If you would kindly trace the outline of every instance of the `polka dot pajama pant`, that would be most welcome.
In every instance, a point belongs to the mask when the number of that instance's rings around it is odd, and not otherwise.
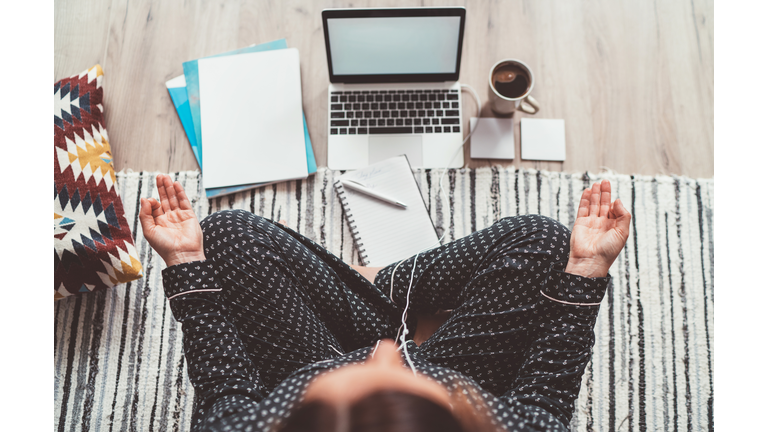
[[[408,327],[412,336],[415,330],[414,315],[442,310],[453,310],[447,321],[418,348],[421,354],[437,365],[451,368],[473,379],[486,390],[498,396],[504,394],[514,383],[531,342],[531,324],[541,309],[534,307],[540,298],[540,289],[550,267],[563,270],[569,254],[569,230],[551,218],[535,215],[505,218],[468,236],[403,261],[392,278],[396,262],[381,270],[372,284],[327,250],[293,230],[243,210],[226,210],[214,214],[201,221],[206,258],[212,262],[216,280],[221,288],[218,299],[236,329],[268,392],[296,370],[306,365],[374,344],[382,338],[396,338],[414,264],[415,268],[410,295]]]

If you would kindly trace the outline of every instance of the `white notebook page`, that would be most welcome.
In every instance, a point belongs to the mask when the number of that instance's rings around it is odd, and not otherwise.
[[[368,266],[385,266],[409,257],[425,249],[439,246],[439,240],[406,157],[397,156],[355,171],[348,172],[341,176],[337,182],[337,188],[342,188],[342,199],[346,199],[347,215],[352,230],[357,232],[357,244],[363,256],[367,255]],[[406,209],[387,203],[357,191],[341,186],[338,182],[351,179],[362,183],[367,187],[406,204]]]

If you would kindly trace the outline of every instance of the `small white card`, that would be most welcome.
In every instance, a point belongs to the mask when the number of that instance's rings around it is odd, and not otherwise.
[[[530,160],[564,161],[566,156],[565,135],[564,119],[543,119],[521,118],[521,159]]]
[[[513,122],[512,118],[476,118],[472,117],[470,120],[470,130],[474,130],[471,137],[470,154],[470,158],[485,159],[514,159],[515,153],[515,146]]]

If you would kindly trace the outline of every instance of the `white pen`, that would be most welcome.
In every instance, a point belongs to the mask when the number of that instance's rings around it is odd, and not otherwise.
[[[354,180],[342,180],[341,182],[343,186],[389,203],[395,205],[399,207],[406,208],[407,206],[406,204],[393,198],[386,196],[367,187],[363,184]]]

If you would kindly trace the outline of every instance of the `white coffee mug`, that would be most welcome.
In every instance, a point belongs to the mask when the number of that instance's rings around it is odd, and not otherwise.
[[[512,59],[504,59],[496,63],[491,69],[489,75],[489,98],[492,111],[497,114],[502,115],[510,115],[518,109],[529,114],[534,114],[539,111],[539,104],[530,94],[534,86],[534,77],[530,68],[523,61]],[[514,97],[506,96],[499,92],[494,84],[494,76],[498,71],[503,72],[505,68],[509,71],[513,83],[518,79],[517,75],[521,75],[522,83],[528,82],[524,89],[520,89]]]

